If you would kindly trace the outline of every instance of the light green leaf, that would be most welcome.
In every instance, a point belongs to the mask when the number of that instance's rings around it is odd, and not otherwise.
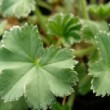
[[[1,99],[0,102],[0,110],[28,110],[28,108],[25,102],[24,103],[24,98],[23,97],[21,98],[17,101],[10,102],[4,103]]]
[[[18,18],[22,17],[26,17],[31,11],[35,10],[35,0],[2,0],[1,5],[1,9],[0,9],[2,14],[5,16],[16,16]]]
[[[49,48],[44,49],[41,41],[38,36],[38,32],[37,28],[33,26],[28,26],[27,24],[22,27],[16,27],[12,28],[8,33],[7,31],[3,37],[2,46],[0,50],[0,68],[1,72],[0,77],[0,94],[4,100],[6,102],[16,100],[20,97],[24,95],[29,106],[32,106],[32,108],[37,109],[45,109],[52,104],[55,99],[54,95],[55,96],[59,96],[61,97],[66,96],[70,94],[74,91],[72,87],[76,82],[77,80],[76,72],[72,69],[76,63],[77,62],[73,60],[73,51],[69,49],[67,49],[55,48],[54,46],[50,46]]]
[[[99,30],[102,31],[107,31],[108,33],[109,29],[109,26],[105,21],[97,22],[92,21],[88,20],[84,21],[86,20],[83,20],[82,23],[83,26],[81,32],[84,40],[86,40],[88,42],[93,42],[93,44],[95,40],[94,37],[99,31]]]
[[[65,41],[69,42],[76,40],[80,40],[79,30],[81,29],[81,24],[78,18],[72,15],[73,14],[67,14],[65,15],[62,13],[58,14],[57,14],[49,20],[48,26],[49,30],[49,34],[55,36],[61,37],[65,39]],[[74,38],[72,39],[70,41],[70,38]]]
[[[100,32],[96,37],[96,42],[99,53],[100,58],[94,63],[90,63],[89,66],[90,66],[89,70],[89,74],[93,76],[93,78],[91,84],[91,86],[92,84],[91,89],[93,89],[93,92],[96,92],[96,95],[100,95],[105,96],[107,93],[109,96],[110,92],[110,78],[109,80],[110,76],[110,47],[109,49],[110,45],[110,34],[106,32]]]

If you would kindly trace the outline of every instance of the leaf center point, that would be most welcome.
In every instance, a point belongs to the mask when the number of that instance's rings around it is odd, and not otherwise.
[[[35,65],[40,66],[39,62],[41,61],[38,59],[36,59],[35,63],[34,61]]]

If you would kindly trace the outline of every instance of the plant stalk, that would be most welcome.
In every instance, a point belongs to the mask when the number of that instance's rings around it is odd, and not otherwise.
[[[74,55],[78,57],[82,57],[82,56],[90,54],[94,49],[95,51],[95,46],[91,46],[85,49],[78,50],[74,51]]]
[[[104,2],[104,0],[99,0],[98,2],[99,4],[103,4]]]
[[[80,1],[82,14],[84,19],[89,19],[89,17],[87,9],[87,5],[86,0],[78,0]]]
[[[46,24],[44,21],[43,17],[38,7],[36,5],[36,9],[35,12],[40,25],[45,33],[47,32],[47,29],[45,24]]]
[[[79,82],[79,86],[81,87],[87,84],[89,80],[90,81],[92,78],[92,76],[91,76],[87,74],[88,75],[84,75],[86,76]]]
[[[63,98],[62,105],[65,105],[67,97],[66,96]]]
[[[47,9],[51,11],[52,9],[52,7],[44,1],[39,0],[37,3],[38,5]]]
[[[91,2],[90,0],[91,4],[95,4],[96,2],[96,0],[91,0]]]
[[[75,92],[73,93],[69,96],[69,98],[67,104],[69,108],[69,110],[72,110],[73,104],[74,106],[74,101],[76,96]]]

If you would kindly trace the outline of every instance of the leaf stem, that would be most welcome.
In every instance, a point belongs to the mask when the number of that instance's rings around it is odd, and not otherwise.
[[[65,105],[67,97],[66,96],[63,98],[62,105]]]
[[[89,81],[91,80],[92,76],[91,76],[87,74],[86,74],[82,80],[80,81],[78,85],[81,87],[86,85],[88,82]]]
[[[104,2],[104,0],[99,0],[98,2],[99,4],[103,4]]]
[[[74,101],[76,96],[75,92],[73,93],[69,96],[69,98],[67,104],[69,108],[69,110],[72,110],[73,104],[74,106]]]
[[[81,9],[83,16],[85,19],[89,19],[88,10],[87,12],[87,8],[86,4],[87,6],[86,0],[79,0],[81,5],[81,8],[83,9]]]
[[[85,49],[78,50],[74,51],[74,55],[78,57],[82,57],[82,56],[90,54],[93,50],[95,50],[96,47],[95,46],[91,46]]]
[[[91,0],[91,2],[90,0],[91,4],[95,4],[96,2],[96,0]]]
[[[47,2],[39,0],[37,3],[38,5],[47,9],[51,11],[52,9],[52,8]]]
[[[63,40],[60,36],[56,44],[54,45],[57,47],[59,47],[62,43],[63,45]]]
[[[37,18],[39,22],[40,25],[45,33],[47,32],[47,29],[45,24],[46,24],[44,21],[43,17],[37,5],[36,8],[35,12],[37,16]]]

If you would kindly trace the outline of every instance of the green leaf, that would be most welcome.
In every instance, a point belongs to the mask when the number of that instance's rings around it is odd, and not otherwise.
[[[61,110],[61,105],[57,102],[53,104],[52,109],[53,110]]]
[[[70,94],[74,91],[72,87],[76,82],[77,80],[76,72],[72,69],[76,63],[77,62],[73,60],[73,51],[69,49],[67,49],[55,48],[54,46],[50,46],[49,48],[44,49],[41,41],[38,36],[38,30],[35,26],[30,26],[26,24],[26,25],[22,26],[21,28],[17,26],[13,28],[3,36],[2,47],[0,50],[0,65],[1,69],[0,80],[0,94],[4,100],[6,102],[16,100],[20,97],[24,95],[27,102],[29,106],[31,106],[35,109],[45,109],[52,104],[55,99],[54,95],[55,96],[59,96],[62,97],[66,96]]]
[[[100,95],[105,96],[107,93],[109,96],[110,92],[110,78],[109,80],[110,76],[110,47],[109,49],[110,45],[110,33],[104,32],[103,31],[99,33],[96,37],[96,42],[99,53],[99,58],[100,56],[99,60],[97,60],[94,64],[94,62],[89,64],[90,68],[89,69],[89,74],[93,76],[93,78],[91,84],[92,85],[91,88],[93,91],[94,92],[96,92],[96,95]]]
[[[89,11],[91,14],[92,15],[96,16],[101,19],[104,19],[110,17],[110,3],[106,3],[108,4],[102,4],[98,5],[94,4],[96,5],[90,5],[88,9],[89,9]]]
[[[61,105],[57,102],[55,103],[54,104],[52,108],[52,110],[69,110],[69,108],[66,104],[62,105]]]
[[[107,31],[108,32],[109,31],[109,27],[107,23],[105,21],[97,22],[86,20],[87,21],[83,20],[82,23],[83,26],[81,32],[84,40],[86,40],[88,42],[93,42],[94,44],[94,36],[100,31],[98,30],[103,31]]]
[[[0,102],[0,110],[28,110],[28,108],[25,102],[24,103],[24,98],[23,97],[21,98],[17,101],[10,102],[4,103],[1,99]]]
[[[78,85],[78,92],[83,95],[87,94],[90,90],[91,83],[90,85],[91,80],[90,76],[88,76],[86,68],[87,68],[85,64],[84,63],[80,63],[76,65],[75,70],[77,71],[78,75],[79,82]]]
[[[31,11],[35,10],[35,0],[2,0],[1,3],[1,8],[0,6],[1,13],[5,16],[16,16],[18,18],[22,17],[26,17]]]
[[[12,106],[11,102],[5,103],[4,104],[2,100],[0,100],[0,110],[12,110]]]
[[[49,34],[55,36],[62,37],[66,40],[65,41],[71,42],[70,37],[74,39],[75,40],[80,40],[79,30],[81,29],[81,24],[78,18],[73,16],[72,14],[68,14],[64,15],[63,13],[59,13],[61,14],[57,14],[49,20],[48,26],[49,30]]]

